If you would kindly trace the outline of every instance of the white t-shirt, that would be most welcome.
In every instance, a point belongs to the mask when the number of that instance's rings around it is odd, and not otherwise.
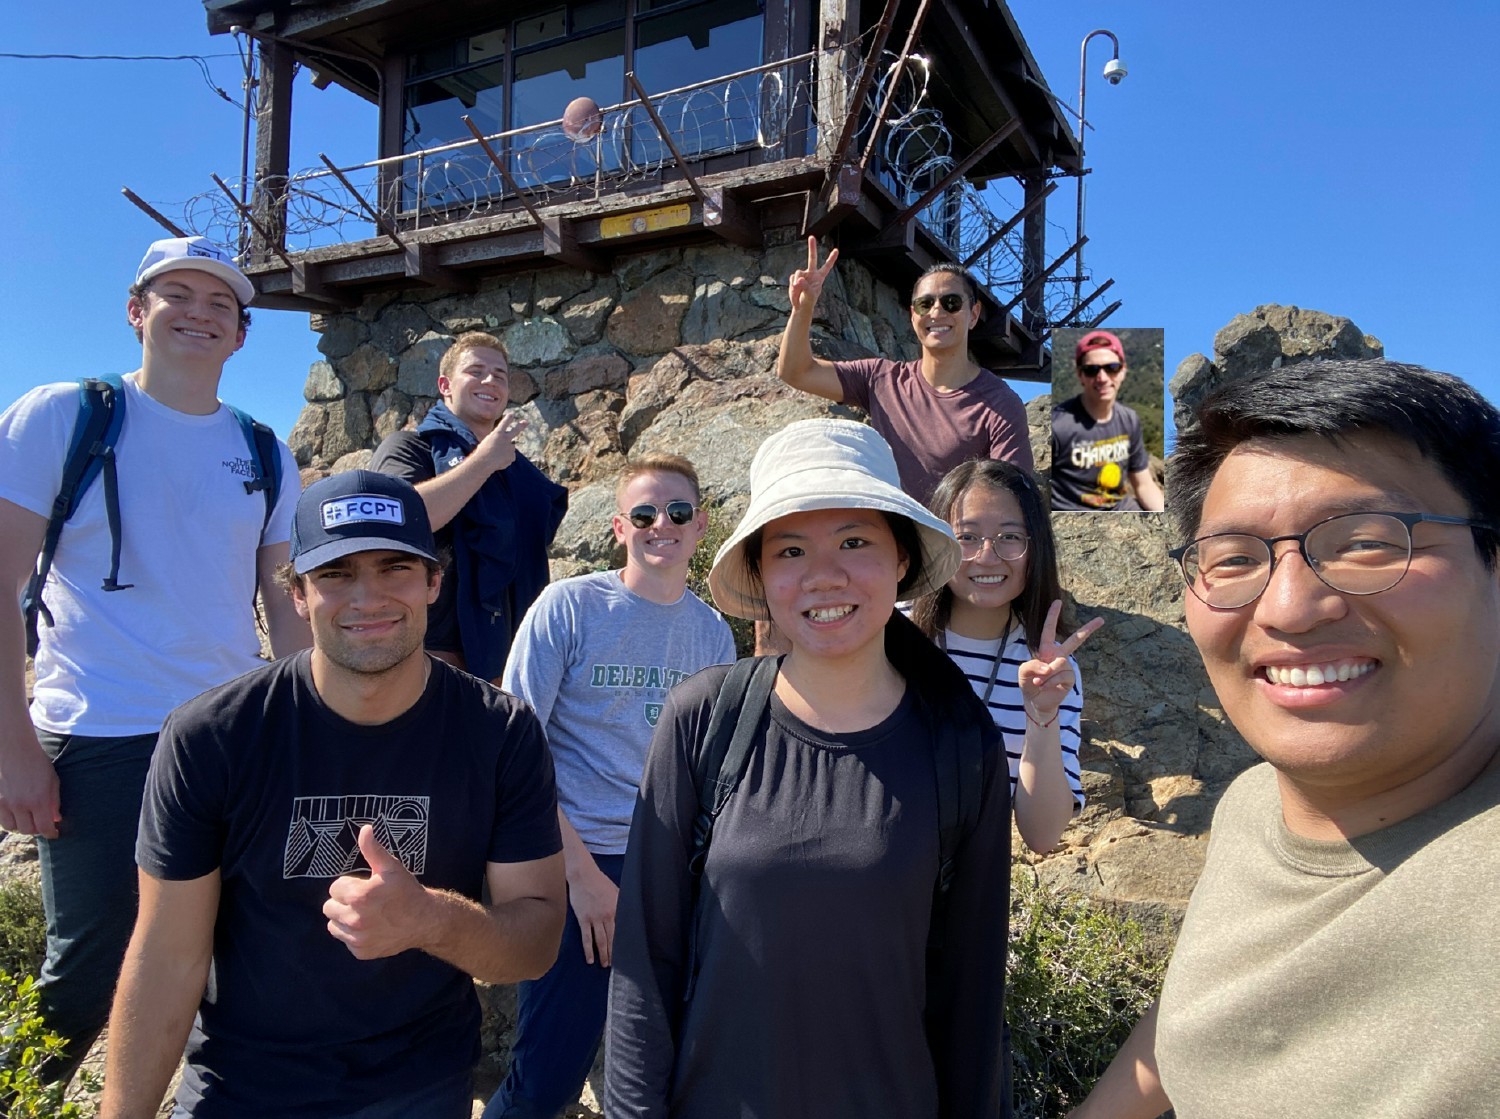
[[[252,608],[259,546],[287,542],[300,481],[290,451],[281,443],[283,483],[274,513],[263,534],[264,493],[244,490],[252,469],[251,453],[236,418],[222,405],[214,415],[188,415],[165,406],[138,389],[133,373],[125,379],[125,419],[116,447],[122,544],[119,582],[132,588],[106,593],[101,586],[109,570],[111,541],[106,518],[102,473],[89,488],[73,518],[64,526],[42,598],[56,624],[40,621],[32,720],[42,730],[99,737],[155,732],[176,705],[261,664]],[[46,518],[59,489],[66,451],[80,409],[77,383],[60,383],[33,389],[0,415],[0,497]]]

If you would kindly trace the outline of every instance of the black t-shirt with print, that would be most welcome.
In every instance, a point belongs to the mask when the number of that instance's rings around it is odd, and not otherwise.
[[[1126,481],[1129,474],[1147,469],[1149,460],[1137,414],[1127,406],[1115,403],[1110,420],[1101,423],[1088,414],[1078,395],[1052,408],[1052,430],[1051,507],[1056,510],[1136,510],[1140,508],[1130,496]]]
[[[317,697],[306,652],[238,678],[177,708],[163,728],[147,785],[136,858],[144,872],[163,880],[192,880],[217,870],[222,878],[211,975],[187,1049],[188,1064],[178,1099],[196,1119],[322,1116],[344,1112],[463,1073],[478,1056],[479,1007],[468,975],[419,949],[362,962],[328,932],[321,908],[337,875],[367,867],[356,845],[360,826],[367,823],[424,885],[479,899],[487,862],[527,862],[560,851],[551,760],[532,710],[496,688],[436,661],[419,702],[392,721],[375,727],[353,724],[334,713]]]

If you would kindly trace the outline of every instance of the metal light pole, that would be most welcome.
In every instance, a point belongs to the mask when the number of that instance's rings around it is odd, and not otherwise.
[[[1080,173],[1078,179],[1075,239],[1081,240],[1084,236],[1085,220],[1085,170],[1084,153],[1087,124],[1085,100],[1086,94],[1086,54],[1089,41],[1098,36],[1108,36],[1113,46],[1112,58],[1105,66],[1103,76],[1113,85],[1119,84],[1128,72],[1119,59],[1119,46],[1117,36],[1109,30],[1097,29],[1085,36],[1080,46],[1080,77],[1078,107],[1078,140]],[[1082,285],[1085,277],[1083,248],[1081,246],[1075,255],[1074,308],[1077,308],[1082,298]]]

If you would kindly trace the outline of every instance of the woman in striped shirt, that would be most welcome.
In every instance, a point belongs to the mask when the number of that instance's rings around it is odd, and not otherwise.
[[[931,510],[948,521],[962,548],[963,564],[946,587],[915,602],[911,618],[962,669],[989,710],[1005,741],[1017,827],[1028,848],[1041,853],[1055,848],[1069,819],[1084,806],[1078,763],[1082,693],[1079,671],[1071,655],[1104,621],[1096,618],[1073,632],[1059,623],[1062,606],[1055,547],[1045,500],[1035,479],[1025,470],[998,460],[967,461],[947,474],[933,494]]]

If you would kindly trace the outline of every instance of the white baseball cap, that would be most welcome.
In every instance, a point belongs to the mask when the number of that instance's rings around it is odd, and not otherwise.
[[[249,304],[257,293],[254,285],[239,269],[226,251],[203,236],[160,239],[150,245],[137,271],[136,284],[143,284],[166,272],[182,269],[204,271],[222,280],[229,286],[242,306]]]

